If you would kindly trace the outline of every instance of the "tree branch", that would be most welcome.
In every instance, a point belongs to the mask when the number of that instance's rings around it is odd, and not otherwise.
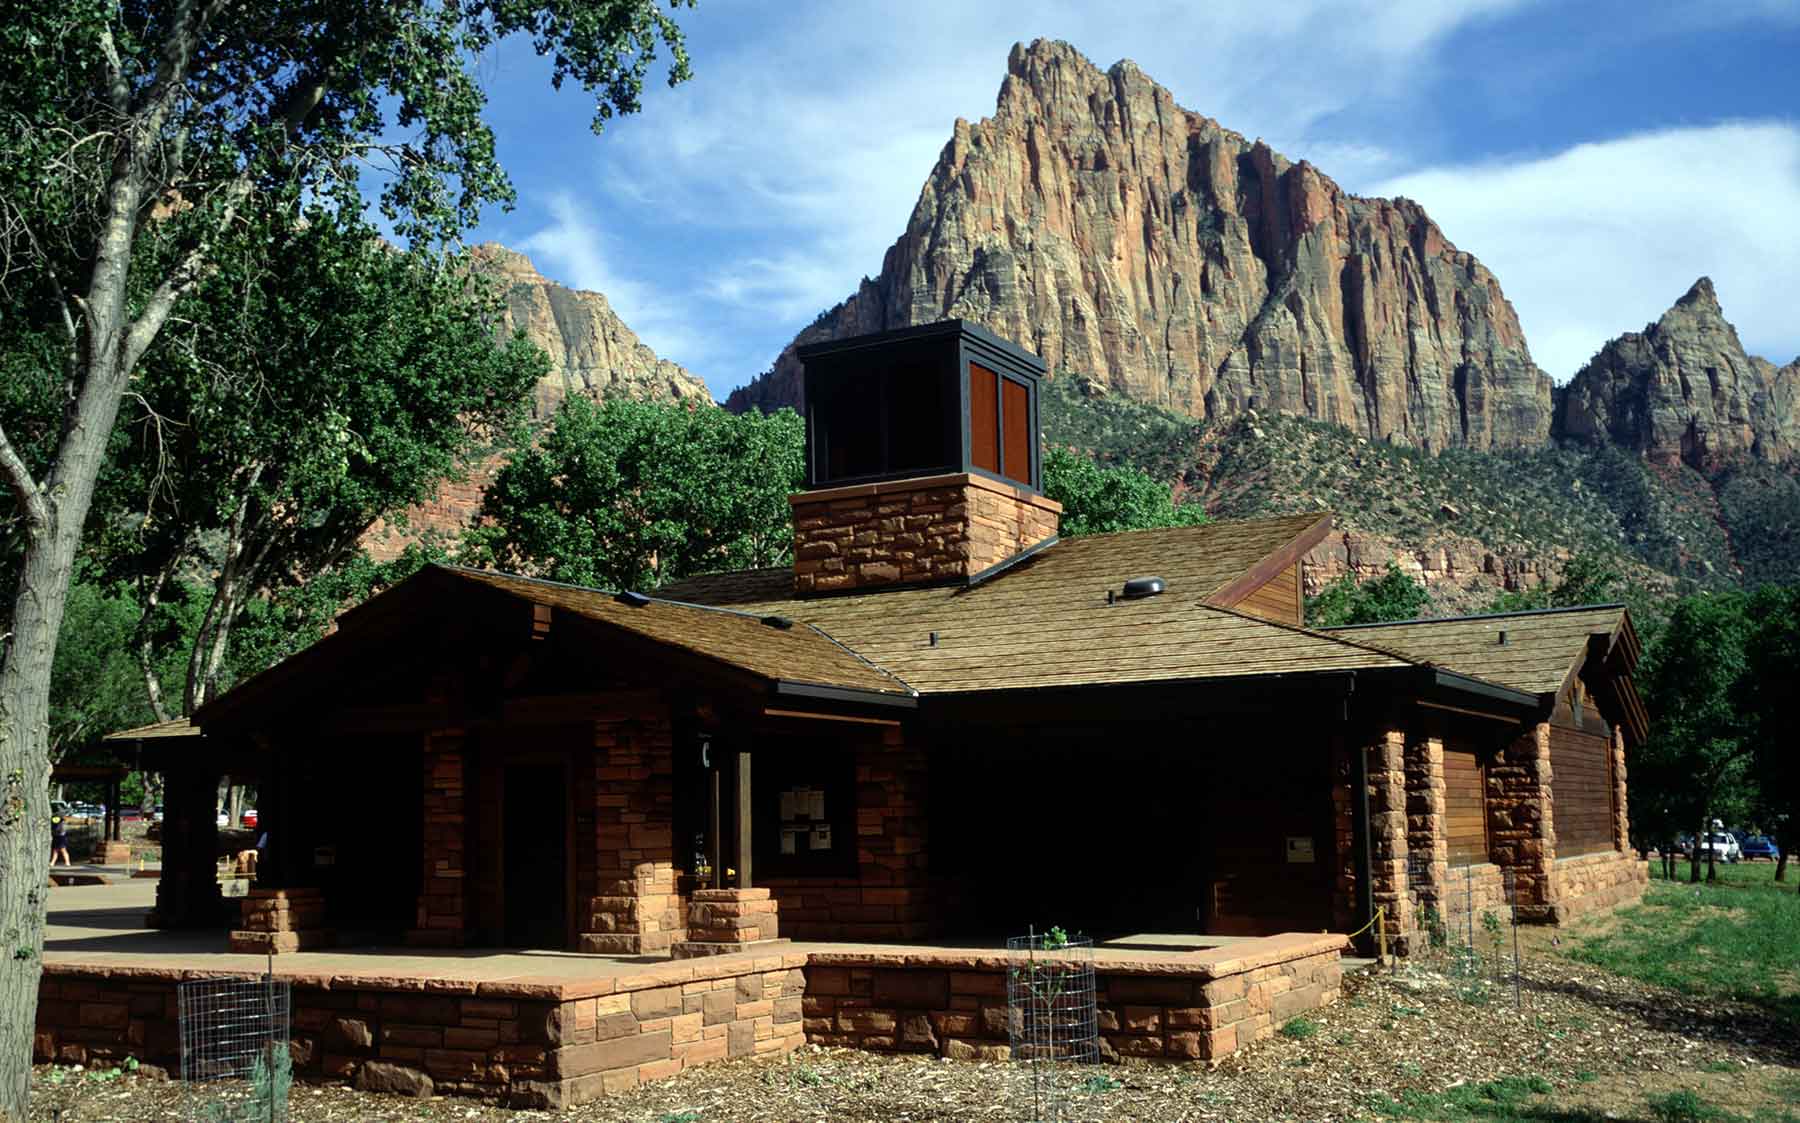
[[[110,25],[103,24],[100,33],[101,52],[105,60],[109,100],[114,110],[122,116],[129,113],[130,88]]]
[[[44,493],[0,425],[0,470],[26,519],[28,525],[40,533],[50,526],[50,514]]]

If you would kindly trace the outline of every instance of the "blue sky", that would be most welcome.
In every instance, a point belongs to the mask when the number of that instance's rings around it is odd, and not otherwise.
[[[1535,359],[1562,382],[1606,339],[1652,320],[1705,273],[1750,350],[1785,364],[1800,347],[1800,0],[1694,0],[1669,4],[1603,0],[1223,0],[1129,5],[918,0],[910,4],[703,1],[678,15],[688,33],[695,77],[686,85],[649,91],[643,112],[592,136],[580,91],[551,92],[543,65],[524,44],[509,44],[481,63],[501,152],[520,193],[516,210],[488,214],[470,241],[497,240],[529,253],[545,276],[602,293],[652,348],[701,374],[719,397],[765,368],[794,333],[880,268],[957,118],[990,115],[1012,43],[1044,36],[1068,40],[1101,67],[1130,57],[1188,107],[1316,165],[1352,192],[1417,198],[1456,244],[1492,267],[1521,316]]]

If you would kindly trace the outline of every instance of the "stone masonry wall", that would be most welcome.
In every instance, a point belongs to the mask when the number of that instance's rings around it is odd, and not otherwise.
[[[884,727],[880,742],[856,749],[856,786],[858,870],[857,878],[758,878],[758,886],[769,888],[779,905],[782,935],[798,939],[825,940],[848,939],[897,941],[922,939],[929,935],[932,915],[927,862],[926,753],[906,745],[901,728]]]
[[[1578,856],[1555,861],[1550,872],[1552,906],[1550,918],[1559,923],[1575,917],[1640,900],[1648,886],[1648,863],[1639,859],[1634,852],[1627,850]]]
[[[1410,857],[1405,735],[1395,728],[1378,732],[1365,748],[1368,755],[1369,813],[1373,902],[1376,908],[1386,910],[1387,931],[1396,937],[1392,950],[1404,951],[1406,936],[1415,930],[1408,885]]]
[[[291,1050],[297,1076],[346,1080],[371,1090],[417,1095],[452,1094],[477,1096],[521,1106],[560,1108],[722,1058],[788,1052],[803,1042],[801,1002],[805,955],[715,957],[577,985],[544,980],[474,983],[445,978],[291,975]],[[173,1073],[179,1066],[177,986],[181,980],[219,973],[145,968],[72,967],[51,963],[41,983],[33,1053],[38,1061],[91,1064],[123,1062],[128,1055]]]
[[[1006,957],[989,953],[911,949],[903,956],[853,952],[715,956],[566,983],[546,976],[467,982],[447,971],[383,976],[280,973],[292,988],[290,1048],[296,1076],[350,1081],[362,1089],[410,1095],[457,1094],[531,1107],[560,1109],[723,1058],[787,1053],[805,1042],[1000,1060],[1009,1054]],[[1215,950],[1105,962],[1095,972],[1103,1056],[1214,1060],[1277,1031],[1289,1018],[1334,1002],[1339,995],[1341,936],[1289,934]],[[33,1053],[40,1062],[105,1065],[132,1057],[172,1072],[179,1064],[177,986],[186,979],[220,976],[213,971],[50,962],[41,980]]]
[[[594,724],[594,809],[597,894],[590,899],[580,942],[581,951],[606,954],[646,954],[666,951],[685,936],[688,903],[677,891],[673,854],[673,736],[667,706],[653,695],[620,691],[610,711],[597,715]]]
[[[1555,835],[1552,808],[1552,778],[1548,723],[1541,723],[1506,747],[1488,770],[1487,808],[1490,832],[1490,859],[1497,865],[1513,871],[1522,919],[1539,921],[1552,919],[1550,868],[1555,859]]]
[[[1419,907],[1441,907],[1441,900],[1449,873],[1448,825],[1446,819],[1446,787],[1443,740],[1437,736],[1414,735],[1409,739],[1406,749],[1407,820],[1409,875],[1412,903]]]
[[[1125,1057],[1213,1060],[1270,1035],[1293,1016],[1334,1002],[1339,995],[1341,937],[1290,934],[1261,941],[1257,953],[1208,965],[1108,964],[1096,966],[1097,1012],[1105,1059]],[[805,1024],[808,1042],[883,1051],[932,1053],[952,1059],[1002,1060],[1008,1057],[1007,959],[1001,955],[960,952],[910,953],[904,967],[878,955],[814,952],[806,969]]]
[[[795,590],[801,594],[900,584],[965,579],[1057,534],[1060,504],[1030,491],[974,474],[953,474],[810,491],[791,496],[795,535]]]
[[[408,943],[426,946],[460,946],[465,938],[467,919],[465,847],[467,825],[465,795],[465,743],[461,730],[446,730],[427,735],[423,755],[424,783],[423,836],[424,879],[417,909],[417,927],[408,936]]]

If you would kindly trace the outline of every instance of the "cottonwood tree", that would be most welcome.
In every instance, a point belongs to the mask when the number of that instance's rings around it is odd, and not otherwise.
[[[1128,466],[1104,467],[1088,457],[1061,447],[1046,447],[1042,460],[1043,492],[1063,505],[1058,532],[1066,537],[1134,530],[1199,525],[1209,520],[1199,503],[1176,504],[1171,488],[1140,469]]]
[[[1795,691],[1795,668],[1800,666],[1800,586],[1781,587],[1769,586],[1755,592],[1749,605],[1750,633],[1747,642],[1745,671],[1738,694],[1738,703],[1749,718],[1751,771],[1756,785],[1757,806],[1780,847],[1776,881],[1785,880],[1789,860],[1800,844],[1800,755],[1792,747],[1796,729],[1800,729],[1800,694]]]
[[[302,198],[361,214],[363,174],[382,164],[381,209],[404,241],[450,240],[489,204],[510,202],[512,193],[482,115],[479,61],[498,41],[520,35],[549,60],[553,83],[576,82],[595,96],[594,126],[638,107],[642,83],[660,48],[672,55],[671,81],[687,76],[687,61],[676,23],[649,0],[62,0],[0,8],[0,277],[9,316],[29,320],[38,339],[57,341],[41,358],[58,376],[56,409],[43,452],[33,455],[0,427],[0,478],[12,500],[7,532],[19,538],[0,674],[0,1121],[24,1120],[42,943],[47,859],[48,705],[52,664],[73,567],[115,421],[141,358],[214,265],[218,247],[252,215],[298,215]]]
[[[220,688],[235,626],[250,606],[348,562],[375,521],[428,498],[435,486],[496,441],[506,441],[525,414],[530,388],[549,370],[547,358],[521,335],[495,342],[499,308],[463,262],[390,250],[362,222],[316,210],[302,223],[255,223],[225,248],[195,291],[195,316],[170,326],[141,367],[134,387],[145,410],[127,423],[116,490],[143,503],[105,536],[104,551],[118,574],[136,581],[143,613],[137,647],[150,702],[159,720],[193,712]],[[198,603],[180,695],[166,691],[155,657],[159,607],[172,593]],[[182,581],[196,570],[214,575],[204,591]]]
[[[1308,626],[1324,628],[1415,619],[1423,615],[1431,605],[1430,595],[1423,584],[1400,569],[1397,563],[1390,561],[1382,576],[1359,582],[1354,574],[1345,574],[1326,585],[1318,594],[1305,598],[1305,619]]]
[[[1746,645],[1750,632],[1746,595],[1735,590],[1685,597],[1675,605],[1661,634],[1646,654],[1639,673],[1653,733],[1628,762],[1635,806],[1641,793],[1646,802],[1696,829],[1696,843],[1690,869],[1690,881],[1700,881],[1700,847],[1715,816],[1726,818],[1746,806],[1753,742],[1740,687],[1747,666]],[[1708,860],[1707,880],[1715,878],[1714,861]]]
[[[710,405],[613,400],[598,405],[584,398],[568,398],[533,445],[513,452],[486,491],[479,524],[465,535],[463,559],[591,587],[645,589],[696,573],[782,564],[791,559],[792,535],[788,498],[803,481],[804,440],[800,418],[792,410],[736,415]]]

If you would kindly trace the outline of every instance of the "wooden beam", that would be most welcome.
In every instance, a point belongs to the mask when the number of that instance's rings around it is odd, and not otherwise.
[[[717,889],[724,887],[724,873],[721,814],[721,787],[720,770],[715,760],[709,770],[710,846],[712,857],[712,888]]]
[[[736,804],[738,888],[747,889],[752,887],[753,824],[752,813],[752,767],[751,752],[739,751],[736,755],[737,759],[736,778]]]
[[[831,721],[895,727],[899,727],[903,723],[896,719],[822,713],[775,708],[766,708],[762,711],[764,716],[773,717]]]

